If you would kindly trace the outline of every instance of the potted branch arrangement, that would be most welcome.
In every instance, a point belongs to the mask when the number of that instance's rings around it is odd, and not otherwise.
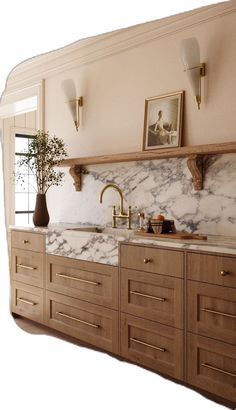
[[[18,167],[23,167],[27,166],[31,172],[35,177],[37,191],[35,208],[33,216],[33,222],[35,226],[47,226],[50,218],[48,213],[46,199],[46,194],[49,188],[54,185],[57,186],[61,185],[62,180],[64,176],[64,172],[55,170],[55,169],[67,155],[64,141],[56,136],[50,137],[48,132],[46,132],[39,130],[29,141],[27,153],[26,151],[17,162]],[[24,182],[24,178],[21,174],[16,175],[16,179]]]

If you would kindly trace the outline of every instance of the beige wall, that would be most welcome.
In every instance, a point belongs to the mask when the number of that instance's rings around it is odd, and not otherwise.
[[[162,38],[157,39],[119,53],[79,67],[56,76],[46,79],[45,99],[46,103],[46,129],[64,138],[68,145],[69,155],[74,157],[110,153],[133,151],[141,150],[142,142],[144,111],[144,101],[146,97],[159,95],[179,90],[186,90],[184,114],[183,145],[192,145],[235,140],[236,92],[235,74],[236,70],[236,13],[231,13],[197,25]],[[207,74],[203,81],[203,100],[200,111],[197,111],[189,84],[180,59],[179,52],[181,39],[193,36],[198,39],[201,50],[201,60],[207,63]],[[84,95],[83,123],[77,134],[75,130],[61,86],[63,79],[73,79],[77,86],[78,95]]]

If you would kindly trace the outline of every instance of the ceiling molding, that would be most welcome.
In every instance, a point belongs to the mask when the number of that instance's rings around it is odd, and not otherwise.
[[[236,0],[233,0],[204,7],[169,17],[119,30],[106,34],[96,36],[78,41],[60,49],[29,59],[15,67],[9,76],[5,93],[20,89],[43,78],[45,79],[56,74],[67,71],[85,64],[88,64],[112,55],[122,52],[148,42],[166,37],[218,18],[236,12]]]

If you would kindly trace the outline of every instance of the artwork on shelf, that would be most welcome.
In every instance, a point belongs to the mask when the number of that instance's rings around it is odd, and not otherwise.
[[[143,150],[150,150],[177,147],[181,145],[182,122],[183,110],[183,103],[184,91],[180,91],[164,95],[148,98],[145,101],[144,129],[143,142]]]

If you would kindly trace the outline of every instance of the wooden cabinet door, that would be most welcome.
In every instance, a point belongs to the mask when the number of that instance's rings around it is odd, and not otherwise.
[[[162,325],[158,323],[137,318],[133,316],[125,314],[121,314],[121,355],[129,360],[164,374],[168,375],[177,379],[183,380],[183,331],[168,326]]]
[[[34,286],[43,287],[44,281],[44,256],[42,253],[34,252],[27,250],[12,248],[11,257],[11,271],[12,279],[18,281],[33,285]]]
[[[53,328],[87,343],[97,346],[105,350],[118,354],[118,312],[114,310],[106,308],[76,299],[55,293],[46,291],[46,320],[48,325]]]
[[[31,286],[20,282],[12,281],[11,290],[11,310],[15,313],[37,322],[43,323],[44,319],[43,314],[43,307],[44,297],[43,290],[37,287]]]
[[[188,330],[192,332],[222,340],[236,345],[236,289],[196,282],[192,281],[188,281],[187,285],[188,321]]]
[[[187,360],[188,364],[188,373],[187,380],[190,384],[224,398],[230,400],[236,404],[236,346],[189,333],[188,336],[188,356]]]
[[[121,271],[121,311],[140,317],[148,319],[179,328],[183,328],[183,279],[137,271],[123,268]]]

